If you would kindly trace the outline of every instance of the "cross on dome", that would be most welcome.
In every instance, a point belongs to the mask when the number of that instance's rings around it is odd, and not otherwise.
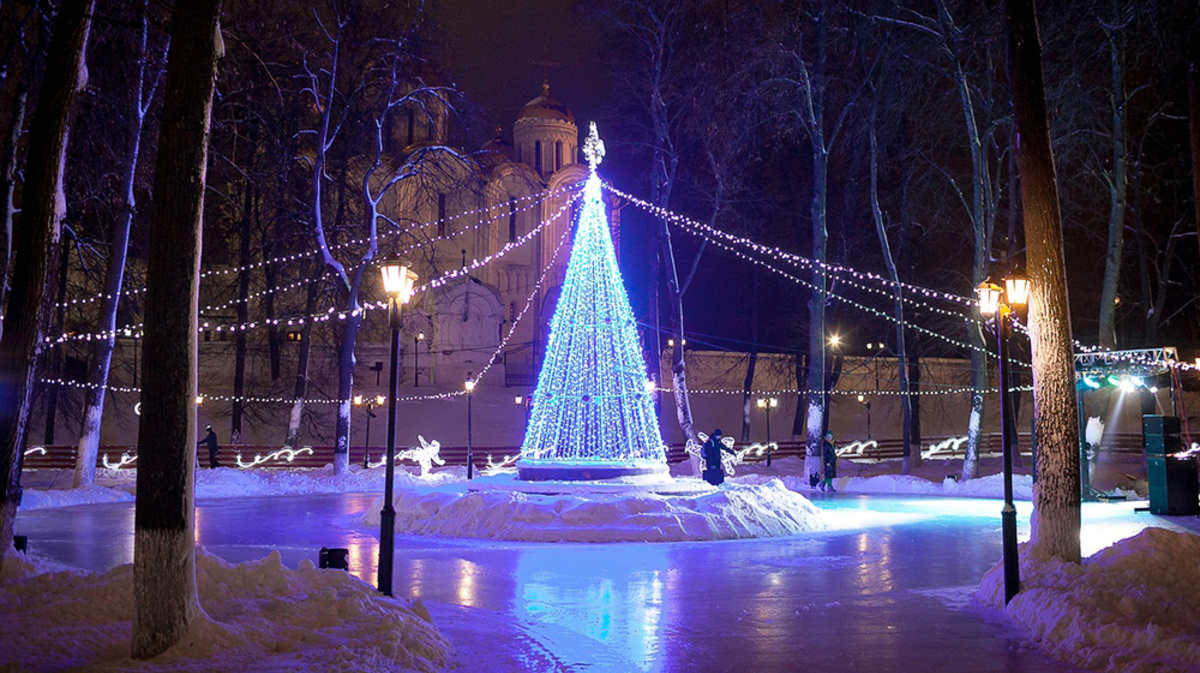
[[[589,134],[585,140],[583,148],[583,153],[588,163],[591,170],[595,171],[597,167],[602,161],[605,155],[605,147],[603,141],[599,138],[596,124],[593,120],[590,124],[590,129]]]

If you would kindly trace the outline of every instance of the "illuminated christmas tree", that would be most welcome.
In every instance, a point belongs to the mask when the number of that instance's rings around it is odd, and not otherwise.
[[[593,122],[583,150],[590,167],[568,269],[551,323],[545,358],[532,401],[533,407],[517,469],[522,480],[593,479],[666,472],[666,453],[654,408],[636,326],[617,262],[606,213],[601,198],[601,183],[596,170],[605,153]]]

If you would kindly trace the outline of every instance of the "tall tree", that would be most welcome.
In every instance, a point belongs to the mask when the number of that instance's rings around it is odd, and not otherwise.
[[[1108,101],[1111,120],[1111,167],[1105,174],[1110,197],[1108,237],[1100,302],[1098,343],[1103,347],[1114,349],[1117,345],[1116,330],[1116,311],[1121,269],[1124,258],[1124,236],[1128,178],[1128,153],[1126,149],[1126,125],[1128,100],[1125,84],[1124,32],[1127,20],[1121,0],[1112,0],[1112,17],[1103,24],[1108,51],[1111,79]]]
[[[30,124],[28,161],[16,242],[12,287],[6,312],[8,317],[0,342],[0,546],[7,548],[21,496],[21,469],[37,361],[49,315],[51,270],[55,268],[65,207],[63,180],[66,152],[70,136],[72,114],[78,95],[86,84],[84,61],[90,30],[94,0],[65,0],[55,16],[47,63],[36,108]]]
[[[1033,0],[1005,0],[1013,106],[1018,135],[1017,160],[1020,177],[1027,263],[1031,285],[1029,326],[1033,360],[1035,430],[1038,444],[1038,482],[1035,486],[1031,544],[1036,551],[1070,562],[1080,562],[1080,465],[1074,365],[1057,178],[1048,125],[1040,41]]]
[[[196,0],[176,4],[173,13],[163,102],[162,125],[156,156],[145,306],[142,398],[146,401],[140,415],[134,561],[134,607],[132,652],[135,659],[157,656],[183,638],[200,612],[196,587],[194,541],[194,483],[197,371],[197,318],[201,234],[207,169],[208,145],[216,67],[223,49],[219,23],[221,0]]]
[[[122,293],[131,230],[137,206],[135,186],[142,133],[154,87],[145,81],[148,59],[146,2],[135,5],[134,29],[127,54],[130,60],[130,90],[125,113],[125,133],[119,190],[122,204],[112,228],[109,251],[96,327],[100,337],[94,341],[90,368],[74,474],[74,484],[76,488],[94,483],[97,456],[110,369],[116,337],[115,331],[119,303]]]

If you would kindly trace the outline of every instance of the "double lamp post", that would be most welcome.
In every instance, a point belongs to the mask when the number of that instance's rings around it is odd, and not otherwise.
[[[377,589],[386,596],[392,596],[395,523],[394,494],[394,463],[396,451],[396,402],[398,394],[399,362],[399,344],[401,324],[401,308],[411,300],[417,276],[406,261],[393,260],[383,263],[381,268],[383,287],[389,299],[389,322],[391,330],[389,392],[386,401],[388,408],[388,422],[384,504],[381,513],[380,547],[377,580]]]
[[[1012,402],[1009,389],[1011,378],[1008,350],[1008,341],[1014,316],[1023,311],[1027,305],[1030,287],[1028,279],[1012,276],[1005,279],[1003,288],[986,281],[977,288],[981,316],[993,319],[998,361],[1001,429],[1005,502],[1002,511],[1003,556],[1005,580],[1005,599],[1006,605],[1019,590],[1020,579],[1017,552],[1017,531],[1016,510],[1013,502],[1012,469],[1012,440],[1009,426],[1012,421]]]

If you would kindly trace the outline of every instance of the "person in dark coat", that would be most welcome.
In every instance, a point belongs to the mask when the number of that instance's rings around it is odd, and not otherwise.
[[[703,446],[701,452],[705,464],[702,474],[705,481],[714,486],[722,484],[725,476],[721,459],[721,452],[723,451],[732,455],[737,453],[724,446],[721,442],[722,434],[721,429],[716,429]]]
[[[206,444],[209,456],[209,468],[215,468],[220,467],[217,459],[217,455],[219,448],[218,439],[211,425],[206,426],[207,434],[204,438],[197,443],[198,447]]]
[[[832,479],[836,477],[837,461],[837,446],[834,440],[834,434],[827,431],[823,443],[824,480],[819,484],[822,491],[836,492],[832,484]]]

